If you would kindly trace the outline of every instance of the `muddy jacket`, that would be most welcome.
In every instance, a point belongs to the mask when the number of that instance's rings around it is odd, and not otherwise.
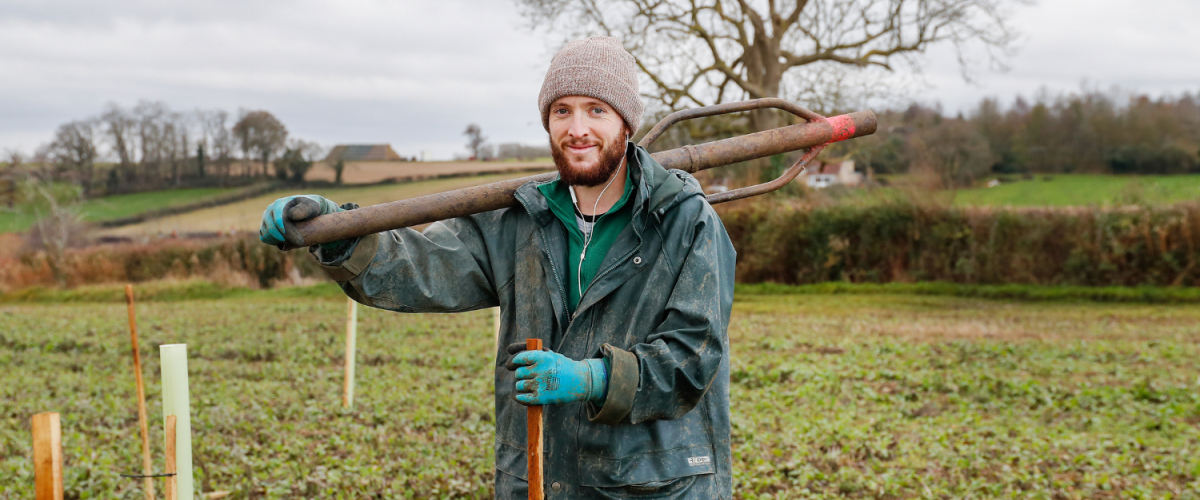
[[[664,170],[645,150],[628,143],[627,156],[635,189],[633,218],[614,243],[571,318],[566,307],[567,233],[532,181],[515,192],[521,206],[434,223],[421,233],[408,228],[365,237],[339,256],[314,251],[327,273],[354,299],[369,306],[403,312],[457,312],[500,306],[501,327],[495,374],[497,499],[526,499],[526,408],[513,400],[515,375],[505,367],[504,345],[540,337],[547,348],[576,360],[606,357],[611,369],[607,398],[601,407],[585,402],[545,407],[545,498],[634,498],[653,492],[655,498],[731,498],[728,325],[733,293],[735,251],[723,226],[694,179],[684,172]]]

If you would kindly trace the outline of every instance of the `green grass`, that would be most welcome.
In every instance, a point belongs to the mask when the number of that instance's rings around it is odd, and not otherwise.
[[[1130,176],[1073,174],[1069,175],[1037,175],[1031,180],[1019,180],[1020,176],[1012,176],[1014,182],[1005,183],[993,188],[962,189],[955,193],[954,202],[959,205],[988,206],[1084,206],[1093,205],[1108,206],[1132,204],[1166,204],[1200,199],[1200,175]]]
[[[114,196],[89,200],[84,205],[85,218],[90,221],[96,221],[113,219],[130,216],[149,211],[192,203],[234,192],[235,188],[193,188],[148,192]]]
[[[1018,175],[1006,176],[1007,181],[994,188],[983,187],[992,176],[979,182],[981,187],[937,192],[905,186],[913,181],[908,175],[880,175],[891,186],[871,190],[827,188],[811,195],[815,200],[845,204],[873,205],[898,197],[903,198],[913,197],[932,198],[959,206],[1022,207],[1051,206],[1084,206],[1161,205],[1200,200],[1200,175],[1126,176],[1091,174],[1040,175],[1027,180]]]
[[[1200,481],[1200,387],[1196,361],[1200,356],[1200,309],[1194,306],[1044,302],[1019,303],[958,297],[887,294],[775,294],[763,289],[740,290],[731,321],[735,487],[737,498],[1197,498]],[[145,302],[138,307],[156,470],[162,470],[158,344],[188,343],[197,485],[202,491],[232,490],[234,499],[316,497],[489,498],[493,475],[492,338],[489,311],[449,315],[405,315],[364,308],[360,314],[357,402],[352,410],[339,408],[345,299],[321,285],[287,292],[247,292],[230,299]],[[62,413],[66,492],[72,498],[141,498],[139,483],[116,476],[140,470],[136,412],[123,303],[41,304],[0,304],[0,387],[0,499],[31,498],[29,416],[46,410]]]
[[[84,220],[92,222],[110,220],[135,215],[149,211],[192,203],[235,192],[237,188],[193,188],[147,192],[113,196],[86,200],[79,206]],[[25,231],[31,227],[35,221],[35,217],[31,214],[0,212],[0,233]]]

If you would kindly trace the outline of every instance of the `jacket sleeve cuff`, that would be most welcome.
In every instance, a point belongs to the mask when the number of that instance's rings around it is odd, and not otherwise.
[[[325,255],[325,251],[317,246],[310,248],[310,252],[317,258],[320,268],[333,280],[339,282],[351,281],[368,267],[376,254],[379,234],[372,234],[360,238],[345,251],[335,255]]]
[[[610,425],[617,425],[628,416],[631,411],[639,382],[639,364],[636,356],[632,352],[621,349],[605,343],[601,348],[602,355],[609,361],[610,370],[606,397],[602,407],[598,408],[592,404],[588,405],[589,421]]]

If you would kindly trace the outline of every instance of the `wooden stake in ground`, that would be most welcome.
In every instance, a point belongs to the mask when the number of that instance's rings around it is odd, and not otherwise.
[[[152,474],[152,465],[148,432],[148,420],[145,399],[143,376],[138,337],[133,290],[132,285],[127,284],[125,288],[133,357],[133,367],[135,375],[143,467],[143,475],[148,476]],[[154,500],[155,496],[154,482],[152,478],[146,476],[143,480],[144,496],[146,500]]]
[[[527,411],[527,441],[529,500],[544,500],[543,471],[543,406],[528,406]],[[542,339],[526,339],[526,350],[542,350]]]
[[[194,490],[190,433],[190,411],[186,344],[160,345],[160,352],[162,379],[162,395],[164,422],[165,427],[167,417],[176,416],[176,430],[170,434],[174,439],[174,456],[176,474],[175,493],[179,500],[193,500]]]
[[[499,338],[501,327],[501,311],[499,307],[493,309],[494,313],[493,318],[493,322],[495,342],[494,351],[498,353],[500,345],[499,342]]]
[[[63,494],[61,435],[60,417],[58,413],[41,413],[33,416],[32,423],[33,454],[35,482],[35,500],[63,500]]]
[[[177,500],[177,487],[178,483],[176,474],[177,470],[176,463],[176,458],[177,418],[174,414],[166,417],[164,430],[165,446],[165,473],[167,474],[166,481],[165,494],[166,500]]]
[[[348,308],[346,324],[346,344],[344,368],[345,373],[344,378],[343,406],[347,408],[353,406],[354,391],[357,317],[357,307],[358,303],[352,299],[348,297]]]

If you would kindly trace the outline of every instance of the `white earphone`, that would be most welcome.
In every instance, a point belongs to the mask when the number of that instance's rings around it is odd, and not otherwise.
[[[622,169],[627,167],[627,162],[623,162],[622,166],[613,174],[608,182],[597,198],[592,211],[593,220],[591,228],[585,236],[584,243],[577,270],[577,290],[581,300],[583,293],[582,280],[582,266],[586,257],[586,253],[599,218],[595,214],[597,210],[600,199],[615,180]],[[583,214],[578,201],[573,185],[569,185],[569,189],[573,203],[582,216]],[[627,132],[625,142],[629,141],[629,135]]]

